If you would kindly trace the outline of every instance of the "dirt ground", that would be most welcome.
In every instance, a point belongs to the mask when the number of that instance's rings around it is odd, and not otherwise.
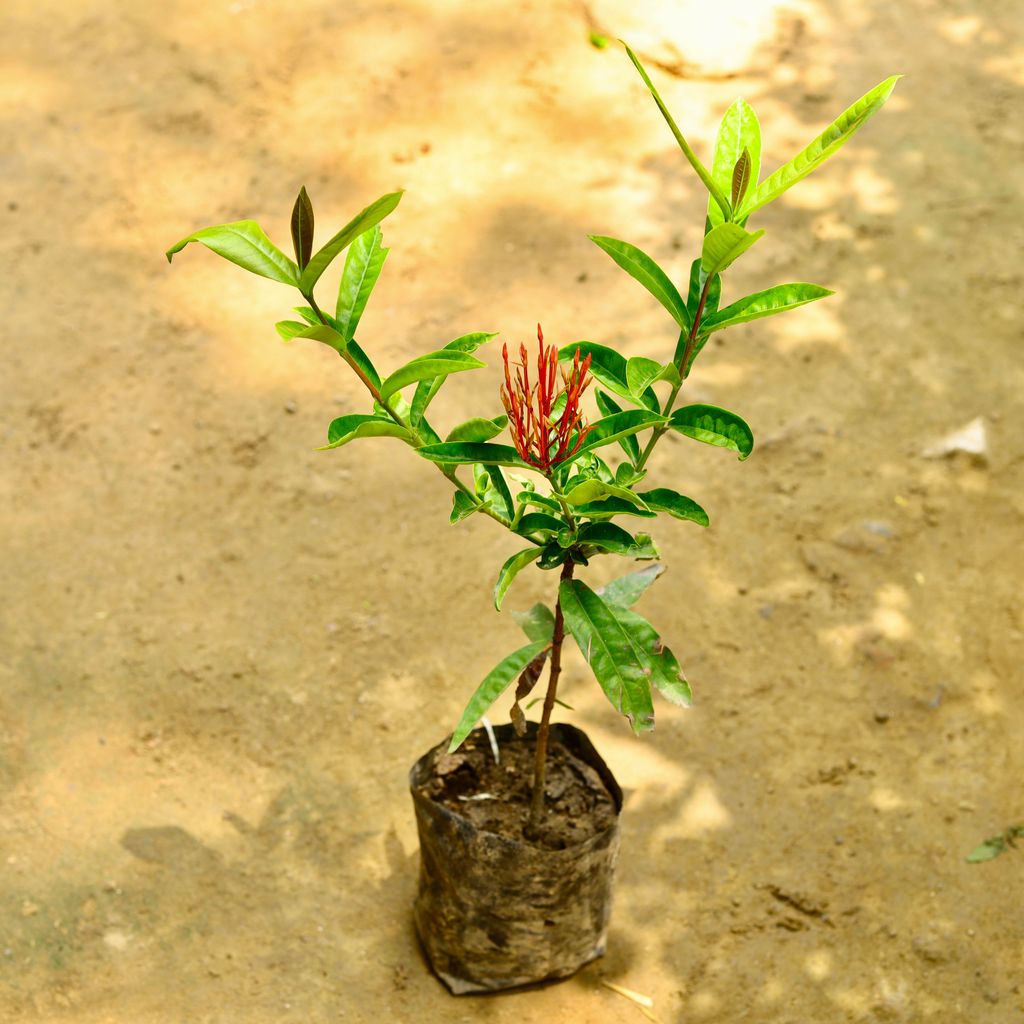
[[[964,857],[981,840],[1024,818],[1021,359],[1024,10],[975,0],[626,1],[395,0],[391,3],[246,0],[5,0],[0,18],[0,200],[4,358],[0,420],[0,1021],[90,1024],[266,1024],[346,1021],[643,1022],[643,1009],[601,982],[648,994],[662,1023],[1024,1022],[1024,851],[973,867]],[[588,231],[630,239],[682,277],[701,240],[699,189],[622,52],[588,45],[592,24],[677,67],[655,77],[696,148],[708,155],[720,113],[739,94],[759,111],[769,172],[879,79],[905,72],[891,103],[843,152],[757,220],[768,235],[726,279],[727,298],[788,279],[821,282],[838,295],[803,310],[722,333],[697,364],[689,394],[744,414],[759,442],[748,463],[681,438],[658,449],[651,479],[690,494],[710,511],[711,530],[669,520],[655,530],[669,571],[640,605],[679,654],[697,698],[689,712],[661,705],[656,733],[634,740],[573,654],[562,692],[627,790],[617,901],[607,956],[566,983],[508,996],[453,999],[424,968],[410,925],[417,847],[405,773],[451,727],[484,671],[519,642],[517,626],[490,606],[491,582],[513,543],[483,516],[450,528],[445,480],[386,438],[317,454],[331,417],[366,410],[358,384],[326,347],[280,344],[272,326],[296,300],[194,246],[168,267],[162,251],[194,228],[252,216],[285,246],[292,198],[306,184],[325,232],[389,189],[409,190],[384,232],[393,252],[359,334],[379,365],[389,368],[473,329],[526,340],[540,319],[550,340],[600,340],[628,354],[672,351],[664,313],[585,238]],[[497,348],[486,371],[452,380],[438,408],[443,426],[497,411]],[[923,458],[927,446],[980,415],[988,432],[988,457]],[[508,608],[551,597],[552,575],[533,571],[514,585]]]

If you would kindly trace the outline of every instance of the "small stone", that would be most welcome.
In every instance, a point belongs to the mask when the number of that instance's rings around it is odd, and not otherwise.
[[[22,904],[21,910],[22,916],[26,918],[34,916],[39,913],[39,906],[30,900],[25,899]]]
[[[873,715],[875,723],[882,724],[886,723],[891,719],[891,715],[888,711],[876,710]]]
[[[294,400],[290,400],[285,402],[283,407],[285,412],[290,415],[294,415],[298,410],[298,405]]]

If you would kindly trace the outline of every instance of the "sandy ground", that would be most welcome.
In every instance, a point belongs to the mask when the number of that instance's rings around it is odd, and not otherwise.
[[[656,734],[634,740],[573,657],[563,692],[628,791],[616,912],[607,957],[561,985],[497,998],[453,1000],[423,967],[410,926],[417,848],[405,776],[411,761],[450,730],[478,678],[519,639],[515,625],[490,607],[491,580],[513,543],[488,519],[449,528],[446,482],[397,443],[381,440],[316,454],[330,418],[366,407],[358,386],[326,347],[280,344],[271,325],[293,305],[289,293],[193,248],[167,267],[162,250],[197,227],[252,216],[284,245],[293,194],[305,183],[325,231],[392,187],[409,190],[385,232],[393,253],[359,335],[385,369],[473,329],[527,339],[538,319],[555,341],[592,338],[631,354],[672,351],[664,314],[584,236],[605,232],[641,244],[681,278],[699,241],[703,210],[693,178],[621,52],[587,45],[588,12],[574,2],[168,0],[152,3],[5,0],[0,20],[0,217],[4,226],[0,667],[0,1020],[106,1024],[374,1021],[641,1022],[641,1008],[600,984],[608,980],[651,996],[660,1022],[1024,1022],[1024,853],[972,867],[963,858],[980,840],[1023,818],[1021,298],[1024,19],[1019,6],[945,0],[772,3],[594,2],[590,19],[686,66],[657,80],[697,148],[708,154],[719,115],[738,93],[759,110],[770,171],[877,80],[906,72],[890,105],[844,152],[758,220],[769,233],[727,280],[728,297],[784,280],[815,280],[838,291],[827,303],[721,334],[691,377],[691,394],[743,413],[760,442],[748,463],[682,439],[659,450],[652,477],[694,496],[712,515],[711,531],[669,520],[656,529],[669,570],[641,606],[673,642],[698,696],[689,713],[661,706]],[[442,425],[498,409],[496,351],[487,370],[452,381],[439,409]],[[977,416],[986,418],[989,458],[923,459],[921,449]],[[551,597],[548,573],[517,581],[509,607]]]

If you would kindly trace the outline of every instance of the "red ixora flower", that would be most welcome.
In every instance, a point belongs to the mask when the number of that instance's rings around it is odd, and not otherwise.
[[[584,422],[580,408],[580,398],[592,380],[588,373],[591,360],[590,354],[581,360],[578,348],[570,370],[561,370],[562,387],[556,391],[558,372],[558,352],[555,346],[545,345],[541,328],[538,323],[537,382],[531,386],[527,347],[520,344],[520,362],[515,363],[515,380],[513,384],[507,344],[503,346],[505,381],[500,393],[509,421],[509,428],[516,450],[523,459],[545,474],[579,451],[592,427]]]

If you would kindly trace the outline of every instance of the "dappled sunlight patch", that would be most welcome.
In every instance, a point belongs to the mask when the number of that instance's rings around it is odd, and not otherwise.
[[[714,785],[708,780],[702,780],[696,784],[682,804],[674,820],[657,827],[652,834],[652,842],[656,848],[675,840],[688,840],[697,839],[730,827],[734,821],[732,815],[722,802]]]
[[[759,1006],[770,1007],[778,1005],[786,995],[786,987],[781,980],[775,977],[767,977],[756,994],[756,1001]]]
[[[48,69],[54,66],[7,59],[0,63],[0,113],[23,116],[31,112],[43,113],[58,109],[63,105],[64,86]]]
[[[777,334],[773,344],[781,354],[788,355],[805,346],[827,346],[842,352],[849,352],[851,348],[845,327],[840,317],[841,297],[832,295],[827,302],[814,303],[794,312],[787,321],[785,329]]]
[[[594,0],[591,6],[595,18],[606,30],[626,39],[637,52],[669,64],[681,62],[694,73],[708,75],[727,75],[749,69],[778,38],[781,18],[807,8],[804,4],[788,0],[723,0],[711,5],[694,0],[649,0],[643,5],[617,0]]]
[[[983,26],[983,20],[978,15],[961,15],[947,18],[936,23],[937,30],[949,41],[959,45],[964,45],[974,41]]]
[[[854,1016],[854,1019],[866,1018],[871,1006],[870,994],[862,987],[851,986],[828,989],[828,996],[839,1008]]]
[[[831,951],[823,949],[819,949],[808,954],[804,960],[804,969],[808,976],[817,981],[822,981],[834,972],[834,957]]]
[[[889,215],[898,212],[899,206],[895,192],[895,187],[891,179],[883,176],[869,163],[861,162],[852,169],[845,184],[845,190],[852,193],[856,198],[860,207],[865,213],[873,215]]]
[[[675,799],[686,790],[692,778],[692,771],[662,754],[651,740],[635,738],[623,729],[613,731],[603,726],[596,726],[588,724],[588,733],[624,791],[629,791],[628,804],[631,811],[638,811],[648,806],[661,806],[667,801]],[[684,713],[662,702],[657,709],[660,714]],[[603,715],[608,704],[604,700],[604,707],[596,709]],[[600,697],[600,691],[592,685],[589,689]]]
[[[1024,86],[1024,47],[1016,46],[1009,50],[991,56],[982,62],[981,67],[986,72],[1006,79],[1015,85]]]
[[[239,838],[238,829],[225,819],[225,812],[236,809],[254,822],[268,802],[269,772],[253,763],[231,764],[198,757],[195,752],[164,741],[157,730],[132,730],[126,723],[119,726],[94,727],[61,737],[59,744],[41,756],[47,766],[37,775],[28,775],[19,788],[20,801],[31,810],[49,840],[34,847],[33,860],[56,865],[71,855],[116,846],[127,830],[179,826],[198,842],[215,847],[234,844]],[[203,779],[201,787],[193,780]]]
[[[868,796],[868,801],[872,807],[879,811],[888,812],[900,810],[908,806],[906,800],[890,788],[882,785],[874,786]]]
[[[1008,709],[1000,689],[999,681],[992,672],[982,669],[970,674],[970,686],[971,702],[976,711],[983,716],[988,717],[1005,715]]]

